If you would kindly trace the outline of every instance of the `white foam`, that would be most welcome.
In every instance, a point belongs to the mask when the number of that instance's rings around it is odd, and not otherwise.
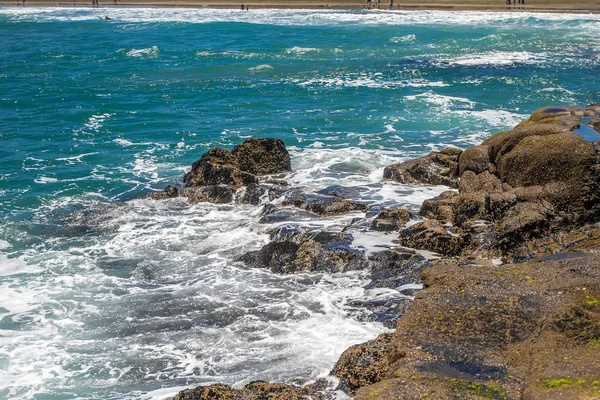
[[[399,11],[379,10],[363,11],[341,10],[282,10],[258,9],[248,13],[233,9],[208,9],[152,8],[137,7],[119,9],[118,21],[122,23],[155,22],[207,23],[216,22],[236,22],[255,23],[286,26],[321,26],[325,25],[344,26],[359,24],[377,26],[412,26],[421,24],[447,26],[461,25],[478,27],[483,26],[497,27],[505,29],[512,27],[519,27],[525,24],[547,28],[548,21],[559,25],[573,21],[579,21],[588,25],[586,29],[598,31],[597,23],[600,19],[597,14],[568,13],[504,12],[440,11]],[[45,20],[76,21],[95,20],[107,14],[105,9],[100,10],[63,7],[59,8],[51,7],[27,8],[11,7],[0,9],[0,13],[18,20]]]
[[[393,37],[388,40],[392,43],[410,43],[415,41],[416,39],[416,35],[412,34],[409,34],[404,36],[398,37]]]
[[[546,56],[542,54],[536,54],[525,51],[516,52],[496,51],[490,51],[490,52],[474,54],[470,54],[466,56],[461,56],[449,58],[444,58],[434,61],[434,64],[441,66],[449,65],[450,66],[510,66],[520,64],[538,64],[542,62],[546,59]]]
[[[273,68],[271,65],[267,64],[263,64],[258,66],[249,68],[250,71],[254,71],[256,72],[261,71],[272,70]]]
[[[115,139],[112,141],[122,146],[127,147],[133,145],[133,142],[130,141],[125,139],[119,138]]]
[[[366,255],[388,249],[398,246],[394,242],[398,240],[397,232],[393,232],[389,233],[373,231],[352,231],[353,240],[351,247],[365,251]]]
[[[291,81],[302,87],[308,87],[319,86],[329,88],[356,87],[379,88],[394,88],[417,87],[443,87],[449,85],[442,81],[431,81],[421,78],[416,78],[409,80],[391,80],[383,76],[379,73],[375,74],[350,74],[334,77],[321,77],[306,79],[294,79]]]
[[[304,55],[308,53],[321,52],[321,49],[308,47],[302,47],[296,46],[285,50],[287,51],[285,52],[289,54]]]
[[[160,52],[157,46],[151,46],[153,47],[138,49],[132,49],[128,51],[127,51],[126,55],[129,57],[148,58],[154,58],[158,56]]]
[[[472,109],[477,104],[469,99],[462,97],[443,95],[430,91],[416,95],[412,95],[404,96],[405,100],[420,102],[436,106],[443,111],[449,111],[455,108],[461,108]]]
[[[457,110],[453,112],[460,116],[482,120],[492,127],[502,128],[515,126],[522,121],[527,119],[527,115],[503,110],[482,110],[478,111],[474,110]]]
[[[26,274],[37,273],[42,270],[40,267],[33,265],[27,263],[24,256],[17,256],[9,257],[8,255],[0,254],[0,276],[8,276],[20,274]],[[3,304],[0,300],[0,307]],[[3,248],[8,248],[10,245],[9,243],[8,246]]]
[[[34,181],[39,184],[53,183],[58,182],[58,179],[50,177],[41,176],[34,180]]]

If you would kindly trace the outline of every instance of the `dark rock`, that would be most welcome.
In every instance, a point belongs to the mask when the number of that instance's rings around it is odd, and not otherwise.
[[[487,193],[502,192],[503,188],[502,181],[495,175],[487,171],[477,174],[469,170],[462,173],[459,183],[459,193],[463,194],[483,191]]]
[[[459,161],[459,174],[462,176],[466,171],[470,171],[476,174],[479,174],[485,171],[495,172],[494,169],[495,168],[490,159],[490,150],[488,145],[480,145],[478,146],[474,146],[467,149],[460,154]]]
[[[333,185],[325,188],[316,192],[319,194],[341,198],[360,198],[360,190],[355,187],[345,187],[338,185]]]
[[[237,160],[237,164],[242,171],[256,175],[265,175],[291,171],[291,162],[289,154],[282,140],[275,138],[265,138],[261,139],[249,138],[240,145],[234,147],[230,154]]]
[[[296,243],[285,241],[279,242],[271,242],[261,248],[260,250],[247,253],[238,259],[250,267],[255,268],[267,268],[276,273],[290,273],[297,272],[298,268],[294,265],[294,261],[296,258],[296,254],[300,246]]]
[[[192,389],[187,389],[178,393],[173,400],[233,400],[234,396],[234,390],[230,386],[222,384],[215,384],[208,386],[202,386]]]
[[[404,314],[412,302],[411,298],[403,297],[387,297],[382,299],[364,300],[355,300],[348,302],[348,306],[359,308],[363,310],[367,310],[371,313],[363,320],[380,322],[386,327],[391,329],[395,328],[397,319]]]
[[[243,192],[239,198],[238,197],[238,202],[247,204],[258,205],[261,203],[261,200],[266,193],[268,192],[269,188],[259,184],[251,183],[244,188],[243,187]]]
[[[371,265],[371,281],[365,288],[385,287],[395,289],[404,284],[416,283],[420,283],[420,273],[430,264],[426,259],[414,251],[407,249],[394,249],[373,253],[369,258]]]
[[[258,183],[257,178],[252,174],[241,170],[237,161],[233,154],[227,150],[219,148],[212,148],[193,164],[191,171],[184,176],[184,187],[196,186],[217,185],[223,184],[230,185],[236,188],[247,185],[251,183]]]
[[[299,220],[305,220],[315,218],[315,215],[306,211],[294,208],[286,207],[278,207],[274,204],[268,203],[263,208],[260,219],[259,218],[259,223],[264,224],[278,223],[281,222]]]
[[[454,212],[453,205],[458,196],[458,193],[451,191],[445,191],[438,196],[424,201],[418,214],[426,218],[439,220],[445,222],[451,222],[454,218]]]
[[[231,186],[225,185],[209,185],[211,186],[193,187],[186,187],[179,190],[179,195],[187,198],[190,203],[208,202],[218,204],[228,203],[233,202],[234,190]]]
[[[180,392],[175,396],[173,400],[298,400],[307,398],[306,396],[310,394],[318,394],[317,390],[312,391],[297,387],[276,383],[271,383],[263,381],[254,381],[245,386],[241,390],[233,389],[226,385],[220,384],[216,384],[208,386],[202,386],[192,389],[188,389]]]
[[[505,217],[501,220],[498,229],[500,237],[499,246],[506,248],[510,248],[519,243],[532,237],[538,236],[547,229],[550,223],[550,210],[539,204],[527,202],[523,202],[517,204],[508,210]]]
[[[453,201],[453,223],[457,226],[462,226],[466,221],[484,217],[487,213],[487,195],[483,192],[475,192],[473,193],[461,194]]]
[[[458,187],[458,161],[461,150],[450,148],[445,149],[440,152],[433,152],[426,156],[421,158],[391,165],[384,169],[384,178],[394,180],[401,183],[415,183],[435,185],[444,185],[456,188]]]
[[[366,204],[361,202],[346,200],[335,197],[313,194],[307,194],[295,192],[287,193],[285,200],[281,204],[284,206],[294,206],[319,215],[332,215],[350,212],[353,211],[362,211],[366,210]]]
[[[179,197],[179,190],[175,187],[170,185],[161,191],[151,193],[146,197],[155,200],[162,200],[174,198]]]
[[[267,268],[276,273],[282,273],[313,272],[317,271],[338,272],[366,269],[369,265],[363,252],[350,246],[353,237],[345,233],[327,232],[320,231],[306,234],[305,230],[284,226],[272,233],[273,242],[263,246],[260,250],[247,253],[237,260],[251,267]]]
[[[411,214],[407,210],[401,209],[395,209],[391,210],[381,210],[373,221],[371,227],[372,230],[381,231],[393,231],[398,230],[404,226],[411,218]]]
[[[399,241],[401,245],[413,248],[426,250],[449,256],[460,254],[464,239],[457,235],[450,232],[448,228],[444,226],[440,223],[435,221],[422,221],[405,229],[400,232]]]
[[[353,346],[346,350],[335,365],[331,373],[340,379],[340,389],[352,394],[360,388],[377,382],[384,378],[388,371],[388,348],[391,342],[391,334],[384,333],[374,340]]]
[[[564,133],[542,136],[531,136],[523,139],[508,153],[502,157],[498,166],[499,177],[513,187],[541,185],[554,182],[565,182],[574,189],[582,189],[592,181],[591,173],[593,164],[597,162],[594,146],[573,132]]]

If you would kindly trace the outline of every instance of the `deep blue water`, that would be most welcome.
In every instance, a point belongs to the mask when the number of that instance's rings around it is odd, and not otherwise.
[[[600,101],[600,17],[593,15],[509,13],[260,10],[256,11],[122,8],[86,9],[40,9],[0,8],[0,256],[0,398],[71,399],[159,398],[187,385],[215,382],[241,384],[257,379],[286,381],[323,377],[346,346],[372,338],[386,328],[369,320],[368,313],[347,306],[349,300],[383,295],[365,290],[365,277],[359,274],[282,277],[263,271],[249,271],[232,261],[236,256],[266,243],[268,227],[256,224],[259,207],[198,205],[140,200],[146,192],[181,182],[184,171],[213,145],[230,148],[248,137],[282,137],[291,152],[294,171],[287,179],[315,190],[334,183],[369,188],[363,200],[417,209],[422,200],[444,189],[380,183],[383,166],[451,145],[465,148],[521,121],[537,108],[550,105],[582,106]],[[313,223],[340,230],[354,215]]]

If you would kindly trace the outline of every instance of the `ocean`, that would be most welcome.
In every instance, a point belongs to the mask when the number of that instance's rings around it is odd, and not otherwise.
[[[418,210],[421,202],[448,188],[382,182],[383,167],[450,146],[465,148],[518,123],[536,109],[551,105],[583,106],[600,101],[600,15],[493,12],[286,10],[225,10],[161,8],[16,8],[0,8],[0,371],[0,399],[162,399],[186,387],[219,382],[239,386],[258,379],[287,383],[324,377],[346,347],[371,339],[389,329],[354,301],[399,297],[393,289],[368,289],[366,272],[277,275],[265,270],[247,268],[234,259],[267,243],[273,226],[258,223],[262,206],[191,204],[179,199],[161,202],[143,199],[147,193],[181,183],[183,175],[202,154],[215,145],[230,149],[249,137],[281,137],[291,153],[293,170],[284,179],[311,192],[332,185],[360,188],[360,200],[369,204]],[[301,226],[339,231],[364,214],[355,213],[296,221]],[[367,252],[393,244],[394,234],[355,231],[353,245]]]

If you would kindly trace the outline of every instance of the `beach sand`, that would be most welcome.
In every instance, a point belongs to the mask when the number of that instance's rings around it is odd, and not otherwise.
[[[413,0],[393,0],[393,10],[437,10],[460,11],[492,11],[529,12],[596,13],[600,12],[600,0],[565,1],[557,0],[525,0],[526,4],[506,5],[505,0],[428,0],[424,3]],[[249,6],[250,10],[267,8],[310,9],[365,9],[369,7],[367,0],[252,0],[248,1],[220,0],[99,0],[101,8],[126,7],[136,6],[147,7],[179,7],[202,8],[228,8],[239,9],[242,3]],[[10,1],[2,0],[0,6],[5,7],[40,7],[45,6],[76,7],[91,7],[91,0],[60,0],[56,1],[40,0],[24,0],[14,0]],[[374,0],[370,4],[370,8],[384,11],[389,9],[389,0],[380,0],[379,4]]]

